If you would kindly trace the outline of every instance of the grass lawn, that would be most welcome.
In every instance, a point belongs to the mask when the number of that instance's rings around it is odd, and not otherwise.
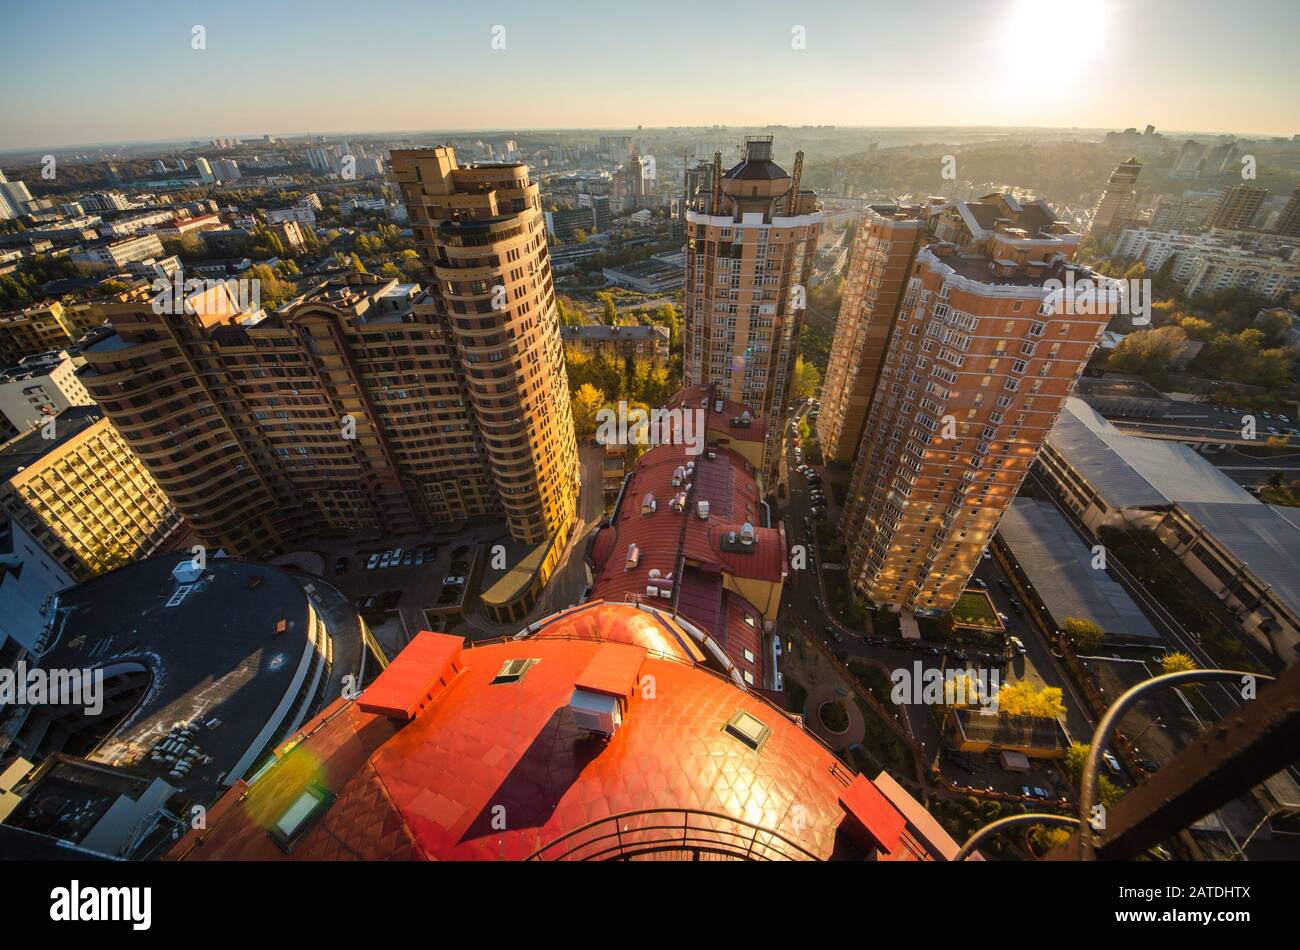
[[[957,623],[984,627],[997,627],[1000,623],[998,616],[987,596],[973,592],[965,592],[961,596],[952,610],[952,617]]]

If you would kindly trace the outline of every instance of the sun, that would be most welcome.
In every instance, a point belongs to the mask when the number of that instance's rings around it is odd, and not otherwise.
[[[1058,64],[1068,66],[1073,63],[1085,64],[1095,58],[1105,47],[1107,39],[1108,9],[1104,0],[1017,0],[1010,13],[1004,35],[1006,41],[1025,55],[1036,58],[1047,70]]]

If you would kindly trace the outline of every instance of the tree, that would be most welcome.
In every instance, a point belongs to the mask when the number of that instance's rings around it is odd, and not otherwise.
[[[617,325],[617,309],[612,296],[609,292],[602,291],[596,294],[596,298],[603,304],[603,311],[604,323],[609,326],[613,326]]]
[[[1063,764],[1067,772],[1071,777],[1076,788],[1081,788],[1083,770],[1090,751],[1090,745],[1074,741],[1067,751]],[[1098,776],[1098,800],[1107,808],[1113,807],[1124,791],[1104,776]]]
[[[1181,652],[1172,652],[1164,656],[1161,660],[1161,667],[1164,674],[1194,670],[1199,667],[1188,654]]]
[[[1070,638],[1076,649],[1090,653],[1096,650],[1100,645],[1104,636],[1104,631],[1099,625],[1089,619],[1073,617],[1066,617],[1064,624],[1064,631]]]
[[[1044,686],[1040,689],[1028,680],[1019,680],[1001,688],[998,694],[999,711],[1012,716],[1023,716],[1039,718],[1057,718],[1065,714],[1061,688]]]
[[[591,438],[596,430],[596,414],[605,404],[607,400],[605,393],[588,383],[583,383],[572,396],[572,412],[576,436],[581,439]]]
[[[821,375],[816,366],[810,362],[805,361],[802,356],[797,356],[796,361],[790,395],[795,399],[802,399],[814,397],[820,389],[821,381]]]
[[[1106,365],[1107,369],[1120,372],[1135,373],[1150,377],[1159,377],[1167,371],[1171,362],[1182,352],[1187,343],[1187,335],[1181,326],[1168,325],[1157,329],[1144,330],[1128,334],[1111,354]]]
[[[368,273],[365,266],[356,252],[350,254],[350,262],[352,270],[358,273]]]

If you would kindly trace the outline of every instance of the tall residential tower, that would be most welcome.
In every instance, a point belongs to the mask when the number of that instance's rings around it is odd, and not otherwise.
[[[837,416],[824,424],[833,451],[844,457],[856,441],[856,459],[841,523],[853,585],[873,602],[897,610],[937,612],[953,607],[1118,303],[1104,294],[1075,298],[1065,307],[1051,282],[1101,278],[1070,263],[1079,239],[1041,202],[1021,204],[1009,195],[994,194],[975,202],[934,203],[915,209],[874,208],[855,248],[855,277],[863,286],[847,296],[838,322],[828,380],[843,379],[823,413]],[[907,268],[890,267],[882,243],[921,244]],[[858,438],[855,405],[869,390],[870,404]]]
[[[779,456],[788,389],[794,366],[798,334],[823,217],[815,193],[799,189],[802,153],[797,153],[793,177],[772,161],[772,137],[748,136],[745,159],[724,173],[713,175],[708,195],[695,198],[687,212],[684,341],[685,376],[687,384],[716,384],[722,396],[756,408],[767,418],[768,440],[761,469],[769,481]],[[714,167],[720,171],[720,153]]]

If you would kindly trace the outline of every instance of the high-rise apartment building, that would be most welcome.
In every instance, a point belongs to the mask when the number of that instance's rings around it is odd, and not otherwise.
[[[979,201],[929,205],[887,216],[877,209],[864,230],[858,277],[883,300],[902,294],[895,313],[886,303],[873,311],[863,290],[841,312],[828,378],[844,378],[852,399],[867,387],[860,376],[874,371],[876,378],[840,523],[854,586],[876,604],[925,613],[949,610],[963,591],[976,564],[1119,301],[1104,294],[1075,297],[1066,309],[1047,283],[1103,279],[1070,263],[1079,239],[1041,202],[1021,204],[1009,195],[989,195]],[[871,242],[893,241],[906,215],[924,225],[924,243],[906,270],[886,267],[882,250]],[[853,441],[847,421],[837,434],[837,446]],[[861,368],[833,364],[857,358]]]
[[[0,518],[11,517],[55,565],[77,580],[84,580],[162,551],[180,525],[180,515],[122,437],[96,407],[74,406],[49,419],[45,424],[0,446]]]
[[[713,383],[723,397],[754,407],[767,418],[768,440],[761,469],[769,481],[779,456],[789,382],[793,372],[799,328],[823,218],[816,195],[799,187],[802,153],[797,154],[793,177],[772,161],[772,136],[747,137],[745,158],[723,174],[714,173],[708,194],[696,198],[686,212],[687,223],[684,292],[684,370],[687,384]],[[715,169],[720,171],[720,155],[715,155]]]
[[[514,539],[532,545],[550,541],[557,552],[572,529],[579,475],[576,442],[539,188],[525,163],[459,166],[452,147],[392,151],[391,166],[408,211],[417,247],[429,273],[431,296],[440,324],[455,352],[487,465]]]
[[[1101,236],[1112,234],[1123,228],[1133,218],[1137,205],[1136,181],[1143,166],[1135,158],[1131,158],[1116,167],[1112,173],[1092,217],[1089,233]]]
[[[910,267],[925,235],[925,224],[916,210],[877,204],[866,211],[853,246],[840,313],[837,322],[822,395],[822,408],[816,426],[824,458],[829,463],[851,463],[855,458]]]
[[[370,537],[400,534],[498,510],[492,475],[464,389],[457,351],[434,304],[417,286],[366,274],[336,276],[274,314],[239,312],[237,306],[189,306],[176,313],[156,313],[150,304],[123,304],[104,307],[115,332],[83,348],[82,381],[206,545],[249,556],[273,553],[319,535]]]
[[[1232,230],[1246,230],[1269,192],[1263,187],[1242,184],[1228,187],[1222,194],[1206,222],[1206,227]]]

